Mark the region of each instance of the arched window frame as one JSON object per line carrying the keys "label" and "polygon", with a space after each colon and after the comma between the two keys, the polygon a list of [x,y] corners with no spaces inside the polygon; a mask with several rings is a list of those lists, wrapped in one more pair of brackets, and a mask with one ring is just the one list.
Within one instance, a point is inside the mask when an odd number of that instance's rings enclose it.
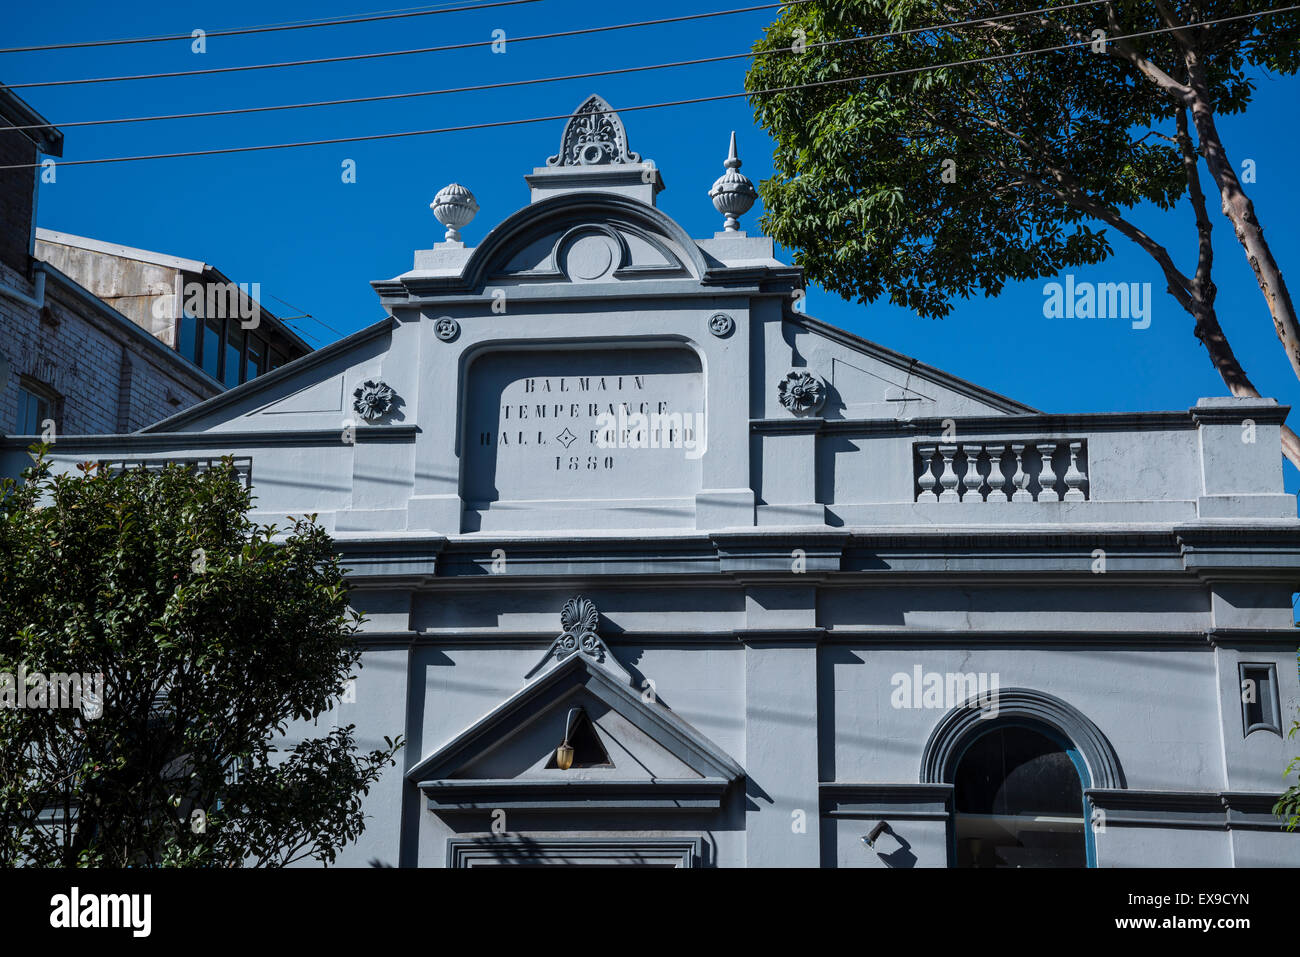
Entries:
{"label": "arched window frame", "polygon": [[[1127,787],[1118,757],[1107,738],[1091,720],[1067,702],[1043,692],[1022,688],[1004,688],[997,691],[997,718],[987,719],[988,699],[976,696],[947,712],[932,732],[922,755],[920,781],[924,784],[954,784],[957,767],[970,746],[985,734],[999,728],[1019,726],[1043,733],[1063,747],[1079,774],[1083,795],[1087,866],[1095,867],[1095,842],[1092,823],[1092,803],[1087,793],[1090,788],[1121,789]],[[955,806],[948,821],[948,844],[949,866],[956,866]]]}

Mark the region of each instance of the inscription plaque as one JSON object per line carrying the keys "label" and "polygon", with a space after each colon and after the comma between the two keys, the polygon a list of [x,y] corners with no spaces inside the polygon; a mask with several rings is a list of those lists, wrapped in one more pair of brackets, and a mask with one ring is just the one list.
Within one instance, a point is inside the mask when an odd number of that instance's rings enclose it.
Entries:
{"label": "inscription plaque", "polygon": [[706,450],[707,428],[704,417],[702,372],[698,356],[683,348],[626,348],[496,352],[480,358],[470,366],[466,424],[462,437],[466,502],[472,506],[498,501],[624,500],[692,497],[701,487],[701,457]]}

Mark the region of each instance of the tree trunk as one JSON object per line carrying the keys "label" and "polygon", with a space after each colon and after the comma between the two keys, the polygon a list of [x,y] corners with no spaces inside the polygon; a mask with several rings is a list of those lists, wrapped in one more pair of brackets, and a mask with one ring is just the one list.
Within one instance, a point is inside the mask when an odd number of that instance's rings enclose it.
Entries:
{"label": "tree trunk", "polygon": [[1190,106],[1203,156],[1220,192],[1223,212],[1232,223],[1271,314],[1276,332],[1296,376],[1300,379],[1300,323],[1280,269],[1265,238],[1251,201],[1244,191],[1222,145],[1205,81],[1203,68],[1193,52],[1187,55],[1193,93]]}
{"label": "tree trunk", "polygon": [[[1233,396],[1249,398],[1262,398],[1251,382],[1235,356],[1219,324],[1213,306],[1197,309],[1196,322],[1196,335],[1205,344],[1211,360]],[[1281,442],[1283,454],[1295,467],[1300,468],[1300,437],[1286,425],[1281,425]]]}

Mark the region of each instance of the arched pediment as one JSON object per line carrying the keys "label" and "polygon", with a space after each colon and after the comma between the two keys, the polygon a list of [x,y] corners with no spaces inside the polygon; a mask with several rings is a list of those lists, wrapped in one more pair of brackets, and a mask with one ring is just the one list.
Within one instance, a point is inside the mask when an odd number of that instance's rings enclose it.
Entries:
{"label": "arched pediment", "polygon": [[463,275],[468,287],[476,289],[493,282],[601,282],[645,278],[701,278],[707,267],[702,253],[681,227],[657,209],[624,196],[593,192],[563,194],[540,200],[519,211],[494,228],[472,254]]}

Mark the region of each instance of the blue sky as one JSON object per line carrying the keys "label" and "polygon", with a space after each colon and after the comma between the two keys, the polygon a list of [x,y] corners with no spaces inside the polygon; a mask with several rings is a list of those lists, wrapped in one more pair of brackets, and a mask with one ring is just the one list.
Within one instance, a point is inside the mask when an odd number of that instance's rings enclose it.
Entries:
{"label": "blue sky", "polygon": [[[238,281],[260,282],[265,302],[281,316],[306,311],[340,334],[355,331],[384,315],[368,282],[409,270],[413,252],[442,237],[427,205],[439,188],[454,180],[472,189],[482,209],[464,235],[470,245],[529,199],[523,176],[555,152],[561,122],[269,152],[65,168],[40,192],[40,226],[204,260]],[[742,2],[599,5],[573,0],[542,0],[534,4],[378,23],[208,40],[206,54],[192,53],[188,42],[0,55],[0,81],[8,83],[206,68],[488,40],[498,28],[508,36],[505,54],[473,50],[234,74],[18,90],[55,125],[77,120],[274,104],[472,85],[745,52],[775,14],[773,10],[557,40],[519,41],[525,35],[745,6]],[[999,297],[959,302],[950,318],[929,321],[887,304],[857,305],[812,288],[809,314],[1050,412],[1186,409],[1200,396],[1225,394],[1223,385],[1191,331],[1191,321],[1168,296],[1154,263],[1120,236],[1111,235],[1117,254],[1097,267],[1074,271],[1077,281],[1152,283],[1152,323],[1142,331],[1121,320],[1043,318],[1044,280],[1009,286]],[[262,114],[102,127],[66,127],[65,160],[359,135],[567,113],[594,91],[617,107],[742,90],[745,60],[494,91]],[[771,145],[742,98],[717,103],[625,113],[631,148],[656,161],[668,185],[659,204],[694,236],[710,236],[722,224],[706,193],[723,168],[729,131],[737,131],[744,172],[757,182],[771,174]],[[221,29],[393,9],[352,0],[304,3],[147,4],[52,0],[10,8],[4,46]],[[1255,160],[1258,182],[1248,188],[1283,271],[1300,261],[1300,197],[1294,187],[1295,120],[1300,81],[1260,75],[1251,111],[1220,122],[1231,158]],[[1220,318],[1239,357],[1261,391],[1286,403],[1300,395],[1250,270],[1213,196]],[[1143,209],[1136,216],[1189,273],[1195,264],[1190,213]],[[296,324],[308,340],[321,345],[340,336],[306,319]],[[342,183],[341,163],[356,161],[357,183]],[[757,232],[757,207],[741,224]],[[1300,486],[1300,476],[1288,465],[1288,488]]]}

